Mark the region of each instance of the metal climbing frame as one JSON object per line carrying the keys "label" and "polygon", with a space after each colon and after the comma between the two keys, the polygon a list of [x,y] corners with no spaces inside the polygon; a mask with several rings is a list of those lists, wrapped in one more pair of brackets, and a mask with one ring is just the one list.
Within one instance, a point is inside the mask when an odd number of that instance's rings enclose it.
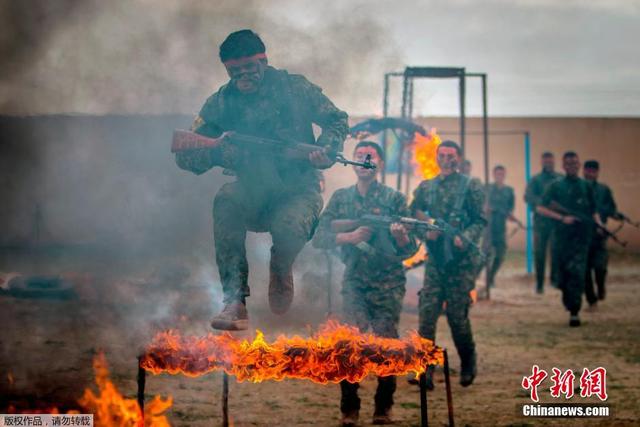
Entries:
{"label": "metal climbing frame", "polygon": [[[403,77],[401,117],[408,120],[412,119],[413,109],[414,78],[432,78],[436,79],[449,78],[457,78],[459,82],[459,119],[460,127],[459,134],[461,149],[465,151],[466,122],[465,124],[466,77],[480,77],[482,86],[483,122],[483,131],[485,183],[489,181],[488,125],[487,98],[487,73],[467,73],[465,68],[457,67],[406,67],[404,72],[389,72],[384,75],[383,112],[384,117],[389,117],[389,84],[392,77]],[[398,159],[398,174],[396,186],[397,190],[401,192],[401,184],[406,153],[404,145],[410,141],[400,140],[402,145]],[[387,151],[387,135],[385,131],[382,137],[383,150]],[[410,178],[410,173],[406,175],[406,191],[409,192]],[[383,169],[381,177],[383,184],[386,180],[386,174]]]}

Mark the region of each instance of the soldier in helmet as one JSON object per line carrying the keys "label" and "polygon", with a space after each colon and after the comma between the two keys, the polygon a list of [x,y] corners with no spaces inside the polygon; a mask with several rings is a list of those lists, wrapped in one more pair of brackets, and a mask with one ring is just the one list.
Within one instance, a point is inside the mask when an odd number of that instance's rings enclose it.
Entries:
{"label": "soldier in helmet", "polygon": [[[214,329],[239,330],[248,329],[248,316],[245,299],[251,294],[248,285],[248,267],[245,250],[246,231],[269,232],[273,240],[271,251],[269,289],[269,304],[274,313],[281,314],[287,311],[293,299],[292,265],[298,253],[313,234],[323,203],[319,193],[318,170],[330,167],[333,163],[326,154],[327,149],[340,151],[348,130],[347,114],[339,109],[324,95],[319,87],[309,82],[305,77],[277,69],[269,65],[264,44],[258,35],[249,29],[231,33],[220,46],[219,55],[231,80],[208,98],[191,127],[196,133],[216,138],[226,131],[236,131],[242,134],[318,145],[318,150],[310,154],[308,162],[284,162],[276,156],[263,155],[224,159],[223,165],[237,177],[235,181],[224,185],[216,195],[213,204],[214,237],[217,263],[224,295],[224,307],[221,313],[213,318],[211,325]],[[176,153],[177,165],[198,175],[218,165],[208,149]],[[315,139],[312,124],[318,125],[322,130],[319,139]]]}

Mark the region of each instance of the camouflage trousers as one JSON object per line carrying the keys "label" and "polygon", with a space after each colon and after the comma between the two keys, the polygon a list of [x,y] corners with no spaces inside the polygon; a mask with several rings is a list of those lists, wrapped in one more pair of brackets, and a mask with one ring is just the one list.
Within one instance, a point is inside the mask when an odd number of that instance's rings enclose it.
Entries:
{"label": "camouflage trousers", "polygon": [[[599,236],[594,236],[589,249],[585,285],[585,294],[587,301],[590,305],[595,304],[599,299],[604,300],[606,293],[605,285],[608,266],[608,251],[606,245],[607,240]],[[594,277],[595,275],[595,283],[597,287],[597,292],[594,288]]]}
{"label": "camouflage trousers", "polygon": [[494,236],[487,236],[486,243],[483,248],[487,256],[487,281],[492,287],[494,284],[495,277],[505,259],[507,248],[506,236],[502,236],[498,237]]}
{"label": "camouflage trousers", "polygon": [[555,246],[552,240],[555,227],[553,220],[536,216],[534,219],[534,225],[533,229],[534,237],[534,262],[537,288],[540,292],[544,288],[545,274],[545,268],[547,253],[550,246],[551,254],[550,260],[551,268],[551,283],[557,283],[557,267],[555,251]]}
{"label": "camouflage trousers", "polygon": [[[343,321],[357,327],[360,331],[365,332],[370,328],[374,335],[391,338],[398,338],[398,326],[405,290],[405,282],[393,283],[380,283],[379,285],[375,282],[345,279],[342,292],[343,298]],[[376,411],[385,411],[391,408],[393,404],[393,395],[396,389],[396,377],[391,375],[386,377],[378,377],[378,385],[374,399]],[[340,385],[341,389],[341,412],[346,413],[360,409],[360,399],[358,395],[359,384],[342,381]]]}
{"label": "camouflage trousers", "polygon": [[586,239],[582,236],[570,236],[558,234],[556,259],[558,271],[557,273],[558,285],[562,292],[562,298],[565,308],[572,314],[576,314],[580,311],[582,302],[582,296],[585,289],[585,278],[587,273],[588,255],[590,243],[590,236]]}
{"label": "camouflage trousers", "polygon": [[464,365],[475,356],[475,344],[473,338],[470,320],[468,316],[471,303],[470,291],[475,287],[476,270],[470,267],[441,271],[431,262],[427,261],[425,269],[425,278],[423,287],[419,292],[419,332],[422,337],[436,341],[436,327],[438,319],[443,310],[443,302],[446,302],[446,313],[447,319],[457,351]]}
{"label": "camouflage trousers", "polygon": [[215,196],[213,206],[214,237],[217,263],[223,290],[225,303],[239,300],[251,294],[248,284],[248,267],[245,244],[247,231],[260,232],[268,232],[272,235],[271,259],[272,267],[284,271],[291,267],[296,257],[315,230],[323,204],[323,200],[317,191],[310,190],[291,194],[285,191],[272,197],[255,197],[237,182],[225,184]]}

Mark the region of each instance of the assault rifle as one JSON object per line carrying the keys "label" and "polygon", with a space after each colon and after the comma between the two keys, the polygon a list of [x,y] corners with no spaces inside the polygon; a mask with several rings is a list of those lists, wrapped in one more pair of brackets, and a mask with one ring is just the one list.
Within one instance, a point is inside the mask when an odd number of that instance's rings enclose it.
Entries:
{"label": "assault rifle", "polygon": [[626,223],[636,228],[640,228],[640,221],[635,221],[630,218],[623,213],[622,212],[618,212],[612,216],[613,219]]}
{"label": "assault rifle", "polygon": [[[308,161],[309,154],[324,148],[319,146],[301,143],[291,143],[280,140],[271,139],[240,134],[232,131],[223,133],[219,138],[211,138],[187,130],[174,130],[171,152],[175,153],[183,151],[208,148],[221,150],[239,148],[248,150],[260,154],[270,154],[292,160],[299,160]],[[372,163],[369,154],[364,162],[359,162],[348,160],[338,151],[324,151],[330,159],[341,164],[359,166],[368,169],[375,169],[376,165]]]}
{"label": "assault rifle", "polygon": [[481,260],[484,259],[484,254],[478,245],[463,235],[460,230],[441,219],[434,220],[434,224],[443,230],[443,250],[441,260],[436,253],[438,253],[433,250],[436,262],[440,261],[442,266],[447,266],[454,258],[453,248],[454,244],[454,239],[456,236],[460,238],[464,246],[476,255],[479,255]]}
{"label": "assault rifle", "polygon": [[596,222],[593,218],[589,216],[572,210],[567,208],[560,204],[554,201],[549,205],[550,209],[562,214],[574,217],[580,222],[592,225],[604,237],[609,237],[615,242],[625,248],[628,242],[620,240],[614,232],[612,232],[604,226]]}
{"label": "assault rifle", "polygon": [[366,214],[357,219],[339,219],[331,221],[331,231],[335,233],[351,232],[361,226],[370,227],[376,231],[371,244],[366,242],[362,242],[356,245],[362,251],[372,254],[375,250],[372,245],[376,247],[383,253],[389,255],[395,253],[395,249],[391,240],[391,236],[389,230],[391,224],[396,223],[402,224],[407,228],[423,234],[430,230],[444,232],[443,229],[427,221],[422,221],[408,217]]}
{"label": "assault rifle", "polygon": [[[456,258],[453,250],[454,246],[454,240],[456,236],[462,240],[463,246],[470,250],[469,254],[473,260],[478,270],[484,263],[485,255],[478,245],[463,235],[459,229],[451,225],[442,219],[430,218],[425,212],[419,211],[416,213],[420,219],[427,219],[435,226],[439,228],[442,235],[437,241],[426,240],[426,242],[429,252],[437,264],[445,269]],[[435,244],[440,241],[441,245]]]}

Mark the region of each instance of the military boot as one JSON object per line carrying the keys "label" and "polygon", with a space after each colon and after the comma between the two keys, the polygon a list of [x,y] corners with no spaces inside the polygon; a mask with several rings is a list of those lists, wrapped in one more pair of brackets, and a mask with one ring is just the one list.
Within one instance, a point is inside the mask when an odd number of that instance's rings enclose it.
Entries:
{"label": "military boot", "polygon": [[359,415],[359,410],[350,410],[352,411],[344,412],[342,413],[341,424],[339,424],[343,427],[354,427],[358,425]]}
{"label": "military boot", "polygon": [[476,360],[476,355],[475,350],[469,354],[462,356],[461,354],[461,367],[460,384],[464,387],[470,386],[473,382],[477,373]]}
{"label": "military boot", "polygon": [[569,326],[572,327],[579,327],[581,324],[580,318],[579,318],[578,314],[572,314],[570,315]]}
{"label": "military boot", "polygon": [[291,305],[293,299],[294,291],[292,268],[291,264],[289,264],[285,267],[283,267],[274,259],[273,252],[270,264],[269,298],[270,310],[275,314],[281,315],[285,313]]}
{"label": "military boot", "polygon": [[245,304],[239,301],[237,302],[226,303],[221,313],[214,317],[211,322],[211,328],[219,330],[229,330],[233,331],[238,330],[248,330],[248,313]]}
{"label": "military boot", "polygon": [[394,424],[392,417],[392,413],[391,408],[381,410],[376,408],[372,420],[372,425],[385,425]]}

